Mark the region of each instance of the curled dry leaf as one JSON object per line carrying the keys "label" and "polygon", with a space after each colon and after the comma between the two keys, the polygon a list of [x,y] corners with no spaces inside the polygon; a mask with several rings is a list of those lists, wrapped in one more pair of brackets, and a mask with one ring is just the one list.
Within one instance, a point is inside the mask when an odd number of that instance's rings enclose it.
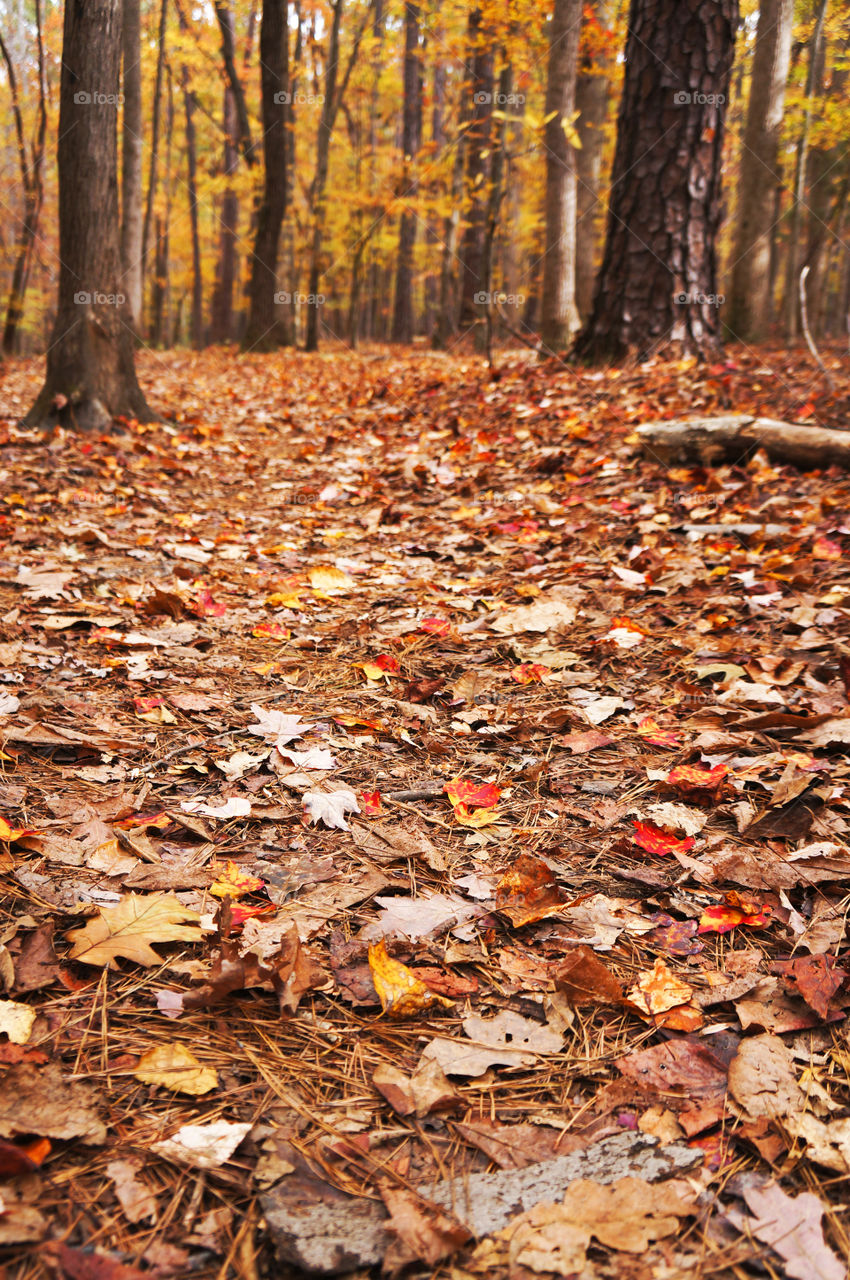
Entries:
{"label": "curled dry leaf", "polygon": [[119,956],[147,966],[161,964],[162,958],[151,948],[153,942],[198,941],[203,935],[197,913],[182,906],[173,894],[142,897],[131,894],[116,906],[104,908],[83,927],[68,932],[67,936],[73,943],[70,958],[92,965],[107,965]]}
{"label": "curled dry leaf", "polygon": [[374,985],[384,1013],[395,1020],[414,1016],[428,1008],[438,1004],[451,1008],[453,1002],[436,994],[405,965],[389,956],[383,939],[369,948],[368,959]]}
{"label": "curled dry leaf", "polygon": [[146,1084],[162,1086],[172,1091],[195,1096],[202,1096],[218,1087],[218,1078],[214,1069],[202,1065],[190,1050],[180,1043],[159,1045],[143,1054],[134,1070],[135,1078]]}
{"label": "curled dry leaf", "polygon": [[251,1129],[252,1123],[238,1123],[221,1120],[208,1124],[187,1124],[166,1138],[151,1144],[150,1149],[162,1157],[193,1168],[210,1169],[218,1168],[230,1158]]}
{"label": "curled dry leaf", "polygon": [[568,906],[576,900],[557,884],[554,873],[543,860],[528,854],[521,854],[504,873],[496,888],[495,909],[501,914],[507,916],[514,926],[519,927],[562,912]]}

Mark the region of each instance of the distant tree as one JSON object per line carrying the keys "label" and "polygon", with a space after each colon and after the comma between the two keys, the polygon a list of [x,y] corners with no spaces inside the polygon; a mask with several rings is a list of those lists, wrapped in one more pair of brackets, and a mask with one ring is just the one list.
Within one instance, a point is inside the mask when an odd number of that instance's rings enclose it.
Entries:
{"label": "distant tree", "polygon": [[725,113],[738,19],[738,0],[631,0],[625,55],[625,77],[619,112],[605,249],[589,320],[573,346],[577,357],[590,362],[656,351],[671,345],[683,353],[712,357],[720,347],[716,242],[721,213],[721,168]]}
{"label": "distant tree", "polygon": [[[409,200],[416,195],[416,185],[412,178],[412,166],[421,141],[422,125],[422,80],[419,50],[419,30],[420,8],[413,0],[405,0],[405,45],[403,67],[402,176],[402,198]],[[406,206],[401,214],[396,272],[392,339],[397,342],[411,342],[413,337],[413,258],[416,235],[416,214]]]}
{"label": "distant tree", "polygon": [[573,121],[579,40],[584,0],[556,0],[550,28],[545,117],[546,179],[541,338],[544,349],[553,352],[565,347],[579,326],[575,296],[576,217],[576,183],[575,150],[570,134],[575,138]]}
{"label": "distant tree", "polygon": [[121,249],[122,265],[122,282],[137,329],[141,330],[143,291],[142,149],[143,145],[143,118],[140,17],[140,0],[123,0],[123,42],[122,91],[124,99],[122,121]]}
{"label": "distant tree", "polygon": [[58,138],[59,212],[59,292],[57,313],[48,353],[45,383],[24,423],[30,426],[60,425],[74,429],[105,429],[117,415],[148,421],[154,417],[138,385],[134,365],[133,324],[129,303],[122,291],[119,239],[117,126],[122,38],[122,0],[65,0]]}
{"label": "distant tree", "polygon": [[771,298],[770,258],[778,186],[781,180],[779,168],[779,148],[792,39],[793,0],[760,0],[758,21],[738,185],[738,200],[729,301],[725,319],[732,336],[747,341],[756,341],[764,337],[770,316]]}
{"label": "distant tree", "polygon": [[590,312],[596,268],[604,234],[604,210],[603,157],[605,134],[615,68],[612,28],[617,7],[616,0],[595,0],[585,6],[585,22],[580,41],[579,68],[575,95],[576,129],[581,145],[574,157],[577,182],[576,269],[576,305],[582,318],[586,318]]}
{"label": "distant tree", "polygon": [[489,291],[489,281],[485,275],[485,243],[488,202],[487,180],[491,155],[491,137],[493,113],[494,65],[492,34],[487,28],[481,8],[475,7],[470,13],[468,21],[467,62],[470,72],[465,92],[472,101],[463,104],[462,111],[469,114],[469,124],[465,133],[465,188],[464,228],[458,252],[460,279],[459,327],[467,328],[477,323],[484,316],[484,308],[479,298]]}

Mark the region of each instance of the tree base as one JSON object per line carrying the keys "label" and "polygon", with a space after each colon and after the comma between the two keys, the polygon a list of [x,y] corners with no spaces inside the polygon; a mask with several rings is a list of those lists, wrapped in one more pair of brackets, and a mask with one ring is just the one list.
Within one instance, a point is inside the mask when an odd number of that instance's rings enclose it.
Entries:
{"label": "tree base", "polygon": [[665,465],[688,463],[709,467],[724,463],[744,463],[757,449],[764,449],[772,460],[793,465],[802,470],[824,469],[833,466],[850,469],[850,432],[793,424],[765,418],[757,419],[743,414],[718,417],[647,423],[637,428],[637,435],[644,453]]}

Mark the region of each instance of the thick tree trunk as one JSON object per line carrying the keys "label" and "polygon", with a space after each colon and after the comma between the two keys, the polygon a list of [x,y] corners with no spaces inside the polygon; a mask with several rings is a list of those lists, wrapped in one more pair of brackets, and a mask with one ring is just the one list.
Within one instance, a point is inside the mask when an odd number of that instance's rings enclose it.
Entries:
{"label": "thick tree trunk", "polygon": [[574,155],[577,183],[577,214],[575,260],[575,300],[580,315],[584,320],[591,311],[594,282],[604,228],[602,214],[604,207],[602,164],[605,137],[604,133],[614,67],[608,44],[616,8],[614,0],[597,0],[594,4],[585,6],[585,28],[580,43],[579,72],[576,87],[575,108],[578,113],[575,126],[582,146]]}
{"label": "thick tree trunk", "polygon": [[252,350],[271,350],[285,341],[286,335],[282,327],[281,303],[277,300],[277,266],[281,227],[285,215],[287,187],[287,161],[286,120],[288,89],[288,35],[287,26],[288,0],[263,0],[260,34],[260,67],[264,163],[264,191],[258,212],[249,288],[249,316],[242,347]]}
{"label": "thick tree trunk", "polygon": [[[419,52],[419,29],[420,9],[418,3],[405,0],[405,45],[403,75],[403,107],[402,140],[403,159],[401,197],[406,200],[415,199],[418,185],[412,177],[413,166],[420,145],[422,126],[422,81]],[[411,343],[413,336],[413,262],[416,234],[416,215],[406,206],[400,220],[392,336],[394,342]]]}
{"label": "thick tree trunk", "polygon": [[565,130],[571,128],[574,109],[579,38],[584,0],[556,0],[550,29],[545,114],[546,181],[541,340],[545,351],[554,353],[566,346],[579,326],[575,297],[576,220],[576,187],[575,150]]}
{"label": "thick tree trunk", "polygon": [[58,424],[74,429],[105,429],[117,415],[147,421],[154,418],[139,388],[134,368],[132,318],[126,296],[120,292],[118,197],[117,114],[121,49],[121,0],[65,0],[58,142],[59,205],[59,294],[56,320],[48,352],[45,384],[24,422],[32,427]]}
{"label": "thick tree trunk", "polygon": [[739,178],[738,207],[729,303],[725,321],[732,336],[750,342],[760,340],[765,336],[771,313],[770,272],[771,239],[777,188],[780,183],[779,146],[791,49],[793,0],[761,0]]}
{"label": "thick tree trunk", "polygon": [[143,226],[142,203],[142,149],[143,137],[140,14],[140,0],[123,0],[123,56],[122,89],[124,97],[122,128],[122,210],[121,234],[122,288],[127,295],[130,308],[137,330],[142,328],[142,244]]}
{"label": "thick tree trunk", "polygon": [[468,36],[468,62],[471,66],[471,84],[465,89],[472,97],[471,123],[465,135],[466,151],[465,229],[459,247],[460,277],[460,301],[459,326],[467,329],[484,318],[489,281],[483,276],[487,208],[488,204],[487,179],[493,107],[494,63],[490,33],[485,29],[481,10],[477,8],[470,13]]}
{"label": "thick tree trunk", "polygon": [[632,0],[625,56],[625,80],[620,107],[605,250],[590,319],[574,345],[577,358],[593,361],[645,354],[669,347],[681,353],[713,358],[720,344],[716,274],[716,239],[721,214],[720,179],[725,111],[738,17],[738,0]]}

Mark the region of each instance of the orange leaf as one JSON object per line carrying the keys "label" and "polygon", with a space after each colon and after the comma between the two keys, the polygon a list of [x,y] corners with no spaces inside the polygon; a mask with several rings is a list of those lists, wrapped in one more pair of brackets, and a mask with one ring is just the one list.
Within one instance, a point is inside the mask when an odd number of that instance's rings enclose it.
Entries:
{"label": "orange leaf", "polygon": [[699,791],[701,790],[718,792],[729,772],[728,766],[724,764],[719,764],[710,769],[706,769],[699,766],[678,766],[671,770],[665,780],[667,785],[681,792]]}
{"label": "orange leaf", "polygon": [[668,967],[661,957],[655,959],[653,969],[641,973],[637,982],[627,994],[632,1003],[648,1015],[662,1014],[675,1007],[689,1003],[694,991],[689,985],[678,978]]}
{"label": "orange leaf", "polygon": [[682,740],[681,734],[675,732],[662,729],[655,717],[648,715],[642,719],[637,727],[638,734],[654,745],[674,748],[680,745]]}
{"label": "orange leaf", "polygon": [[550,673],[551,669],[544,664],[536,663],[524,663],[511,670],[511,678],[516,682],[522,684],[529,684],[542,681],[543,677]]}
{"label": "orange leaf", "polygon": [[228,860],[225,871],[210,887],[210,892],[214,895],[222,898],[226,896],[236,899],[246,894],[255,892],[264,886],[264,881],[241,870],[232,860]]}
{"label": "orange leaf", "polygon": [[501,818],[501,814],[496,808],[479,808],[473,812],[463,803],[458,803],[453,808],[454,815],[457,821],[466,826],[476,828],[487,826]]}
{"label": "orange leaf", "polygon": [[449,634],[451,627],[450,623],[446,620],[438,618],[430,617],[422,620],[418,628],[420,632],[445,636]]}
{"label": "orange leaf", "polygon": [[528,854],[521,854],[510,868],[506,870],[496,888],[495,899],[496,910],[501,914],[506,915],[514,926],[519,927],[559,913],[575,901],[556,882],[553,872],[543,860]]}
{"label": "orange leaf", "polygon": [[379,654],[375,660],[375,665],[383,671],[393,674],[398,674],[400,670],[398,661],[394,656],[387,654]]}
{"label": "orange leaf", "polygon": [[439,1003],[450,1008],[452,1002],[434,993],[404,964],[391,958],[386,951],[384,939],[369,947],[368,960],[373,982],[384,1012],[391,1018],[399,1019],[414,1016]]}
{"label": "orange leaf", "polygon": [[444,789],[452,805],[456,806],[462,802],[465,806],[490,808],[496,804],[501,794],[501,790],[493,784],[476,784],[468,780],[456,778],[445,784]]}
{"label": "orange leaf", "polygon": [[260,623],[251,632],[252,636],[256,638],[267,639],[286,640],[292,635],[290,630],[281,626],[277,621],[272,621]]}
{"label": "orange leaf", "polygon": [[695,842],[692,837],[681,839],[669,832],[651,823],[634,820],[635,834],[633,838],[635,843],[649,852],[664,856],[674,852],[685,853],[693,847]]}
{"label": "orange leaf", "polygon": [[26,828],[13,828],[0,816],[0,841],[7,843],[13,842],[25,837],[34,836],[38,836],[42,833],[34,829]]}
{"label": "orange leaf", "polygon": [[714,932],[725,933],[741,925],[747,925],[753,927],[762,927],[771,923],[773,912],[768,904],[759,904],[756,900],[742,898],[736,891],[729,891],[724,896],[724,902],[706,908],[700,919],[698,933]]}
{"label": "orange leaf", "polygon": [[193,611],[198,617],[215,616],[222,616],[227,612],[227,606],[214,600],[209,590],[205,589],[198,594],[193,607]]}

